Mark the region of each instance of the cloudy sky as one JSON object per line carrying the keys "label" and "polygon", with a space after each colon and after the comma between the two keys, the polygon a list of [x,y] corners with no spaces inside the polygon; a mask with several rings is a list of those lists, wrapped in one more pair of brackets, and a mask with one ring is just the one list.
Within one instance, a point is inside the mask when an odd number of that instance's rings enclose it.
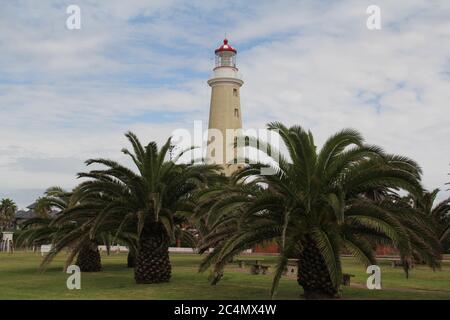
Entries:
{"label": "cloudy sky", "polygon": [[[144,142],[152,140],[162,142],[177,128],[193,129],[193,120],[207,121],[210,89],[206,83],[213,65],[213,51],[227,34],[231,44],[238,49],[238,63],[245,82],[241,93],[244,127],[261,128],[268,122],[278,120],[290,125],[299,124],[312,130],[319,144],[329,135],[346,126],[361,130],[369,143],[382,145],[388,152],[404,154],[417,160],[425,170],[423,180],[426,187],[446,189],[450,167],[450,2],[446,0],[362,1],[212,1],[128,0],[2,1],[0,16],[0,197],[12,197],[23,208],[49,186],[58,185],[69,188],[76,184],[75,173],[84,170],[83,161],[91,157],[108,157],[123,161],[120,149],[127,144],[123,135],[128,129],[136,132]],[[368,30],[366,8],[373,3],[381,8],[382,30]],[[68,30],[66,9],[71,3],[81,7],[81,30]],[[450,192],[442,192],[440,198],[450,196]]]}

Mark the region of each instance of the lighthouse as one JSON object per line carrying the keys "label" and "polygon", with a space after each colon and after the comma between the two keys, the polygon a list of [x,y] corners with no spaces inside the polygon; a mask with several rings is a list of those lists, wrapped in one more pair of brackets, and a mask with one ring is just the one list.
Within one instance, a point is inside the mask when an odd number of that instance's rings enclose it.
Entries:
{"label": "lighthouse", "polygon": [[237,154],[234,144],[242,128],[242,118],[240,100],[240,89],[243,83],[236,65],[236,60],[237,50],[230,45],[225,38],[222,45],[215,50],[215,65],[212,75],[207,84],[211,87],[211,95],[208,134],[207,153],[206,157],[208,163],[213,163],[223,165],[223,172],[228,176],[242,167],[233,161]]}

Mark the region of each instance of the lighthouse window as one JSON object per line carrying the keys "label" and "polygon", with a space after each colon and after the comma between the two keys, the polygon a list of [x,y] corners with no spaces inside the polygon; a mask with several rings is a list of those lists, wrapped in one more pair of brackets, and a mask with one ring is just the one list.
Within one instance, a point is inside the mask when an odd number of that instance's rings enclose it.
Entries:
{"label": "lighthouse window", "polygon": [[222,59],[222,64],[220,65],[225,66],[232,66],[232,61],[231,57],[227,56],[223,56]]}
{"label": "lighthouse window", "polygon": [[239,117],[239,110],[240,109],[236,108],[234,110],[234,115],[237,117]]}
{"label": "lighthouse window", "polygon": [[233,90],[233,94],[236,98],[238,95],[238,91],[235,87]]}

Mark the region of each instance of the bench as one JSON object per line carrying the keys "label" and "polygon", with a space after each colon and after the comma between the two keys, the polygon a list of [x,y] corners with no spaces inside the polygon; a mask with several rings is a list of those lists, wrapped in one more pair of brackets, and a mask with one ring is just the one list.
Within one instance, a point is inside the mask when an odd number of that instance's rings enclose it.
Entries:
{"label": "bench", "polygon": [[293,277],[297,277],[298,269],[298,259],[288,259],[288,261],[283,274],[285,276]]}
{"label": "bench", "polygon": [[391,266],[394,268],[398,267],[402,267],[403,265],[403,263],[399,260],[392,260],[391,262]]}
{"label": "bench", "polygon": [[356,275],[344,273],[342,275],[342,284],[345,286],[350,286],[350,282],[352,276],[353,277]]}
{"label": "bench", "polygon": [[270,266],[258,264],[251,264],[251,266],[250,273],[254,275],[261,274],[266,275],[269,267]]}
{"label": "bench", "polygon": [[234,261],[237,262],[240,268],[244,268],[247,265],[255,265],[259,264],[259,261],[261,260],[251,260],[239,259]]}
{"label": "bench", "polygon": [[[392,268],[401,267],[405,266],[404,265],[404,263],[400,260],[394,259],[396,260],[391,260],[391,264]],[[412,268],[414,268],[414,263],[411,263],[409,267]]]}

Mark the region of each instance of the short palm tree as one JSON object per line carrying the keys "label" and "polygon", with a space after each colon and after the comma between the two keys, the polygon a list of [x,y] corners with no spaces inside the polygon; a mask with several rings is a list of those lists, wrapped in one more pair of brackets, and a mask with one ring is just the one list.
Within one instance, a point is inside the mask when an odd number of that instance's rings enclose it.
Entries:
{"label": "short palm tree", "polygon": [[66,262],[66,267],[71,264],[73,259],[77,256],[76,265],[84,272],[96,272],[102,269],[100,254],[98,248],[98,244],[104,243],[109,233],[103,230],[92,236],[90,232],[90,228],[95,218],[97,211],[90,209],[89,211],[77,210],[82,204],[75,189],[71,192],[66,191],[59,187],[52,187],[47,189],[43,197],[39,198],[36,205],[41,208],[45,208],[45,212],[49,212],[52,210],[57,210],[56,216],[43,215],[30,219],[25,222],[17,240],[17,245],[34,246],[45,244],[52,244],[52,249],[44,259],[41,266],[44,267],[49,264],[58,253],[65,249],[70,249],[70,253]]}
{"label": "short palm tree", "polygon": [[140,283],[157,283],[170,281],[171,273],[171,267],[168,251],[169,245],[173,239],[177,212],[182,211],[185,204],[196,189],[206,182],[209,176],[214,176],[217,166],[181,164],[176,163],[183,153],[171,160],[166,160],[171,144],[170,138],[159,150],[155,142],[150,142],[145,148],[133,133],[129,132],[126,135],[133,148],[132,152],[127,149],[121,151],[130,157],[135,166],[136,172],[114,161],[105,159],[92,159],[85,162],[89,165],[97,164],[107,168],[79,174],[79,177],[89,179],[80,185],[80,192],[85,195],[100,196],[109,199],[97,216],[93,231],[112,219],[116,221],[118,216],[121,221],[118,225],[119,230],[131,220],[135,220],[136,231],[138,238],[135,272],[135,282]]}
{"label": "short palm tree", "polygon": [[16,241],[15,243],[16,247],[36,247],[42,245],[51,243],[54,237],[57,230],[56,228],[50,228],[49,226],[53,219],[49,218],[35,217],[25,221],[21,229],[17,233]]}
{"label": "short palm tree", "polygon": [[17,210],[17,206],[14,202],[14,201],[8,198],[5,198],[1,200],[0,205],[0,230],[12,229],[16,212]]}
{"label": "short palm tree", "polygon": [[[200,198],[200,202],[215,199],[215,203],[205,216],[212,229],[202,245],[203,251],[214,246],[214,251],[206,257],[199,270],[203,271],[214,265],[214,277],[220,277],[224,266],[237,254],[255,245],[271,241],[278,241],[281,253],[272,288],[272,295],[290,258],[298,258],[298,284],[303,287],[306,298],[328,298],[336,296],[342,280],[340,255],[344,250],[353,254],[367,265],[376,264],[374,249],[377,243],[388,241],[398,249],[406,266],[416,251],[434,268],[439,266],[438,244],[431,230],[422,221],[420,216],[407,217],[392,209],[394,205],[388,195],[398,189],[403,189],[415,194],[421,193],[420,169],[415,162],[404,157],[385,154],[379,147],[366,145],[358,132],[349,129],[339,132],[328,139],[319,151],[315,145],[312,134],[297,126],[288,128],[278,122],[267,125],[269,129],[278,131],[291,159],[280,156],[274,175],[260,175],[261,164],[250,165],[234,176],[235,184],[207,189]],[[275,151],[273,147],[264,145],[263,141],[257,141],[261,150]]]}
{"label": "short palm tree", "polygon": [[16,244],[18,246],[34,247],[51,243],[56,236],[58,228],[50,226],[54,218],[49,214],[53,209],[60,214],[68,207],[68,200],[71,196],[71,194],[56,186],[49,188],[45,191],[43,196],[38,198],[35,202],[35,208],[36,216],[24,222],[21,229],[18,233]]}
{"label": "short palm tree", "polygon": [[424,215],[430,220],[430,224],[432,225],[444,251],[450,250],[450,198],[445,199],[437,204],[436,199],[440,190],[435,188],[432,192],[425,192],[415,197],[411,197],[413,204],[413,208],[420,211]]}
{"label": "short palm tree", "polygon": [[83,272],[82,264],[90,272],[102,270],[100,252],[99,254],[98,245],[105,245],[108,255],[112,245],[118,243],[127,245],[129,250],[127,261],[127,267],[135,267],[135,258],[137,250],[137,237],[134,218],[123,221],[120,213],[112,213],[107,221],[102,221],[101,225],[97,224],[97,218],[109,204],[113,200],[108,197],[100,193],[85,193],[81,192],[80,188],[76,188],[76,194],[78,201],[77,205],[64,211],[64,215],[55,220],[54,225],[63,225],[70,222],[75,230],[72,233],[57,243],[58,250],[71,243],[75,243],[72,249],[73,253],[78,252],[77,264]]}

